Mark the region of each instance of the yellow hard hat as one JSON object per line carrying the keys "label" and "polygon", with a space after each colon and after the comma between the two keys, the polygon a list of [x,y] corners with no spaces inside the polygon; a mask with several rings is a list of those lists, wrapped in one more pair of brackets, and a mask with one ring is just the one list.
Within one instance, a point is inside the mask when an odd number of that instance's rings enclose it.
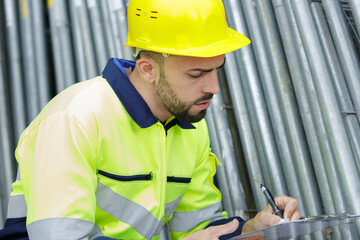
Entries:
{"label": "yellow hard hat", "polygon": [[236,50],[249,44],[251,40],[234,30],[228,27],[223,4],[221,0],[130,0],[128,8],[128,36],[126,46],[168,54],[201,57],[210,57],[219,55]]}

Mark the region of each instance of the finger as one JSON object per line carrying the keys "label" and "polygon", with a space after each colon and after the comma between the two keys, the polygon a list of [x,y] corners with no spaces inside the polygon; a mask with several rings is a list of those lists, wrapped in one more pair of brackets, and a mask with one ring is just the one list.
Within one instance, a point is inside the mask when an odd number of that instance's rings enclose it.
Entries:
{"label": "finger", "polygon": [[[294,212],[298,212],[297,205],[298,207],[298,201],[296,199],[292,199],[288,201],[285,207],[284,212],[284,219],[287,221],[291,220],[293,215],[296,213]],[[300,216],[300,213],[299,214]]]}
{"label": "finger", "polygon": [[301,214],[299,210],[298,209],[292,214],[291,219],[291,221],[297,220],[301,218]]}
{"label": "finger", "polygon": [[217,226],[210,227],[209,229],[212,228],[212,230],[216,235],[217,237],[228,234],[233,232],[237,229],[239,225],[239,221],[236,219],[234,219],[234,220],[226,224]]}
{"label": "finger", "polygon": [[288,221],[294,218],[294,219],[301,216],[299,210],[297,209],[298,203],[299,202],[295,199],[287,196],[282,195],[282,196],[277,197],[275,200],[278,207],[283,210],[283,215],[285,220]]}

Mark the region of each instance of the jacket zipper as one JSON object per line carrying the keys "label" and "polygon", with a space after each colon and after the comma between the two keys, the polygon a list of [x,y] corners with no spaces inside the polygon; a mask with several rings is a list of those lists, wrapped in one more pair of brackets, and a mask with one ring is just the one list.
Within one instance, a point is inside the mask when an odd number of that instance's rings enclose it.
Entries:
{"label": "jacket zipper", "polygon": [[144,174],[128,176],[118,175],[113,174],[100,170],[98,170],[98,172],[99,174],[112,179],[120,181],[136,181],[147,180],[151,180],[152,178],[152,172],[149,172],[149,174]]}

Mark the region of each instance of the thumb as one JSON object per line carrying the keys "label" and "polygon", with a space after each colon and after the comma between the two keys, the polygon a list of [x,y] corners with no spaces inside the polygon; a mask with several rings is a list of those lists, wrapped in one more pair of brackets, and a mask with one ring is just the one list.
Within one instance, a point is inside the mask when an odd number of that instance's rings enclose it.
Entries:
{"label": "thumb", "polygon": [[218,227],[217,232],[217,237],[228,234],[233,232],[237,229],[239,225],[239,221],[236,219],[235,219],[230,222],[226,224],[218,226],[215,227]]}

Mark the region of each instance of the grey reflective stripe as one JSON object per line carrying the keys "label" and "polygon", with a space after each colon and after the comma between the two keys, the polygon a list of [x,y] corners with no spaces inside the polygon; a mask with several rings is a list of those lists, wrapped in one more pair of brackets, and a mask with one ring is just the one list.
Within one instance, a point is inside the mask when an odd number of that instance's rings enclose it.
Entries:
{"label": "grey reflective stripe", "polygon": [[162,220],[160,221],[155,217],[154,217],[152,213],[142,206],[112,191],[112,189],[98,181],[96,193],[97,204],[99,208],[111,215],[117,219],[129,225],[144,237],[147,239],[150,239],[161,232]]}
{"label": "grey reflective stripe", "polygon": [[222,213],[221,211],[222,207],[221,202],[219,202],[204,208],[196,211],[188,212],[175,212],[172,219],[169,221],[169,225],[170,231],[177,232],[185,232],[189,231],[193,229],[199,224],[207,220],[217,219],[217,218],[221,217]]}
{"label": "grey reflective stripe", "polygon": [[93,239],[98,236],[103,236],[99,227],[92,222],[87,221],[79,219],[71,218],[50,218],[33,222],[27,226],[28,235],[30,239],[43,240],[88,240]]}
{"label": "grey reflective stripe", "polygon": [[27,215],[27,208],[25,200],[24,195],[17,195],[15,196],[10,196],[8,206],[8,211],[7,218],[17,218],[26,217]]}
{"label": "grey reflective stripe", "polygon": [[165,207],[165,212],[164,217],[167,218],[171,216],[171,214],[175,211],[183,196],[180,196],[180,197],[173,201],[166,204]]}
{"label": "grey reflective stripe", "polygon": [[92,231],[89,235],[89,240],[92,240],[96,238],[97,237],[104,236],[104,235],[101,230],[98,226],[99,225],[94,224],[93,230]]}
{"label": "grey reflective stripe", "polygon": [[161,220],[161,222],[160,220],[158,224],[154,229],[154,233],[153,231],[151,239],[155,236],[160,235],[163,227],[163,220],[164,216]]}

